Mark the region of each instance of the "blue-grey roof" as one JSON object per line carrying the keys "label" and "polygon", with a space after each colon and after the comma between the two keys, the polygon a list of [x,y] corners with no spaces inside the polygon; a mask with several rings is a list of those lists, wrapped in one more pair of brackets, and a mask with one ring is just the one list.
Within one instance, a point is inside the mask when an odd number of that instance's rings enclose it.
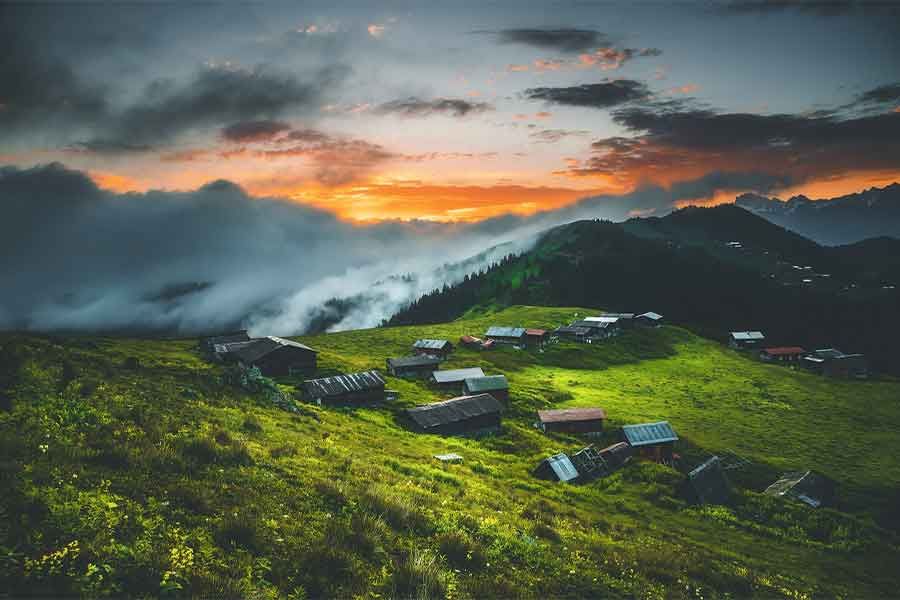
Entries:
{"label": "blue-grey roof", "polygon": [[508,337],[517,338],[522,337],[525,333],[525,329],[520,327],[512,327],[490,326],[486,333],[486,336],[491,337]]}
{"label": "blue-grey roof", "polygon": [[730,334],[733,339],[738,340],[761,340],[765,338],[764,334],[758,331],[741,331],[739,332],[731,332]]}
{"label": "blue-grey roof", "polygon": [[624,425],[622,429],[626,439],[630,445],[637,447],[675,441],[679,439],[671,426],[666,420],[661,422],[631,425]]}
{"label": "blue-grey roof", "polygon": [[547,462],[559,479],[561,481],[565,482],[576,478],[580,475],[577,470],[567,455],[562,453],[547,458]]}
{"label": "blue-grey roof", "polygon": [[414,348],[419,349],[436,349],[438,350],[443,349],[451,343],[447,340],[437,339],[418,339],[413,345]]}
{"label": "blue-grey roof", "polygon": [[469,378],[480,377],[484,376],[483,370],[479,367],[467,368],[448,370],[438,370],[433,372],[432,375],[436,383],[442,384],[447,383],[460,383]]}
{"label": "blue-grey roof", "polygon": [[501,390],[507,390],[509,387],[508,381],[504,375],[491,375],[493,376],[475,377],[468,378],[464,381],[467,390],[471,393],[496,391]]}

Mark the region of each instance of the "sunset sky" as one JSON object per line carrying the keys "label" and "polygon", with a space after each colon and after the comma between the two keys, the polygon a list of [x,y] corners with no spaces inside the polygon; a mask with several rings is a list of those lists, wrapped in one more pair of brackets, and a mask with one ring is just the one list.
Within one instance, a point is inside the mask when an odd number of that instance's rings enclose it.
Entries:
{"label": "sunset sky", "polygon": [[[587,196],[624,194],[649,185],[687,184],[679,203],[725,201],[748,189],[784,197],[798,193],[823,198],[900,180],[900,30],[897,5],[856,2],[615,3],[587,2],[416,2],[165,4],[3,5],[0,16],[0,164],[26,168],[55,161],[88,174],[100,187],[112,191],[193,190],[219,178],[234,182],[253,196],[277,196],[320,208],[349,220],[410,219],[471,221],[507,213],[526,214],[557,208]],[[713,174],[718,184],[693,188],[690,183]],[[655,210],[635,205],[634,214]]]}

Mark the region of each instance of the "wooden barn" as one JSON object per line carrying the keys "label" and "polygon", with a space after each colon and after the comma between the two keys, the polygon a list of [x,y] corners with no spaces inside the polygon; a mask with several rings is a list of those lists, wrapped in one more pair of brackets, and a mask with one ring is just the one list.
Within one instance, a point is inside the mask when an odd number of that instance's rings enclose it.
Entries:
{"label": "wooden barn", "polygon": [[666,421],[660,422],[622,426],[622,433],[624,440],[631,445],[639,456],[659,462],[670,463],[673,459],[674,442],[679,439],[670,424]]}
{"label": "wooden barn", "polygon": [[433,371],[437,369],[441,362],[440,357],[428,355],[418,355],[396,358],[390,358],[386,360],[387,372],[391,375],[397,377],[429,377]]}
{"label": "wooden barn", "polygon": [[823,475],[810,471],[802,471],[786,473],[766,489],[763,493],[773,496],[786,498],[802,502],[814,508],[829,504],[833,501],[835,493],[835,485],[834,481]]}
{"label": "wooden barn", "polygon": [[319,405],[360,405],[384,401],[385,395],[385,381],[376,370],[347,374],[323,378],[308,380],[304,383],[304,390],[307,398]]}
{"label": "wooden barn", "polygon": [[524,343],[525,329],[520,327],[512,327],[490,326],[486,333],[486,339],[492,340],[496,343],[520,345]]}
{"label": "wooden barn", "polygon": [[651,312],[642,313],[634,317],[634,321],[635,325],[645,327],[651,327],[653,328],[662,326],[664,320],[663,315],[651,311]]}
{"label": "wooden barn", "polygon": [[503,374],[497,375],[478,377],[466,378],[463,383],[462,389],[464,395],[472,395],[484,393],[489,393],[497,399],[503,402],[508,401],[509,393],[509,384],[507,378]]}
{"label": "wooden barn", "polygon": [[763,344],[765,337],[763,333],[759,331],[737,331],[729,333],[728,345],[732,348],[737,349],[754,349],[759,347]]}
{"label": "wooden barn", "polygon": [[273,336],[248,340],[214,345],[215,356],[224,362],[232,362],[244,365],[257,367],[264,376],[282,376],[294,374],[310,374],[315,372],[317,364],[317,352],[304,344]]}
{"label": "wooden barn", "polygon": [[538,427],[544,432],[558,432],[582,434],[600,434],[603,430],[603,423],[607,417],[605,411],[601,408],[571,408],[565,409],[542,410],[538,411]]}
{"label": "wooden barn", "polygon": [[760,350],[759,354],[760,360],[767,362],[792,363],[798,362],[806,352],[802,347],[794,347],[786,346],[784,347],[771,347]]}
{"label": "wooden barn", "polygon": [[412,346],[415,354],[420,355],[430,355],[445,358],[454,350],[453,346],[451,342],[447,340],[437,339],[418,339]]}
{"label": "wooden barn", "polygon": [[687,494],[690,501],[699,504],[727,504],[731,497],[731,488],[720,460],[718,456],[713,456],[689,472],[687,476]]}
{"label": "wooden barn", "polygon": [[468,368],[445,370],[436,370],[432,372],[431,378],[431,382],[439,387],[460,389],[464,381],[469,378],[485,377],[483,370],[479,367],[473,368]]}
{"label": "wooden barn", "polygon": [[501,423],[502,404],[490,394],[478,394],[470,396],[462,396],[443,401],[415,407],[406,411],[416,430],[421,432],[448,435],[474,434],[498,430]]}

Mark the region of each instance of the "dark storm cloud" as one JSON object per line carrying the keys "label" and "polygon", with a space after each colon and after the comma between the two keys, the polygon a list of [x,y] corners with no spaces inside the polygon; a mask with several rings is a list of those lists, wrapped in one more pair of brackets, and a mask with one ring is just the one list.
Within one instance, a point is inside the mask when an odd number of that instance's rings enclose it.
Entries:
{"label": "dark storm cloud", "polygon": [[633,80],[622,79],[601,83],[589,84],[567,87],[546,87],[532,88],[525,90],[524,94],[527,99],[542,100],[549,103],[573,106],[599,108],[607,108],[648,97],[651,93],[644,83]]}
{"label": "dark storm cloud", "polygon": [[462,117],[472,114],[482,113],[494,110],[494,106],[486,102],[476,102],[463,99],[447,98],[438,98],[427,100],[415,97],[390,101],[375,107],[375,112],[381,114],[395,114],[407,117],[427,117],[437,114],[456,117]]}
{"label": "dark storm cloud", "polygon": [[878,103],[882,104],[889,103],[900,103],[900,82],[880,86],[860,94],[858,101],[865,103]]}
{"label": "dark storm cloud", "polygon": [[[0,329],[145,330],[190,333],[250,324],[255,333],[287,335],[302,332],[329,298],[363,298],[339,327],[373,326],[416,297],[516,251],[527,249],[539,231],[576,219],[591,218],[623,219],[635,213],[665,214],[682,198],[713,193],[720,186],[748,185],[752,176],[736,174],[713,175],[669,189],[645,186],[626,196],[593,196],[571,206],[526,217],[506,216],[471,224],[403,223],[391,222],[368,226],[353,226],[328,213],[280,199],[250,198],[239,186],[221,180],[192,191],[118,194],[101,190],[84,174],[56,164],[28,169],[0,168],[0,247],[3,294],[0,298]],[[479,254],[462,269],[441,267]],[[760,178],[758,191],[765,194],[770,181]]]}
{"label": "dark storm cloud", "polygon": [[222,129],[222,138],[228,141],[237,142],[249,142],[269,140],[286,131],[291,129],[289,124],[281,121],[265,120],[258,120],[254,121],[244,121],[232,124]]}
{"label": "dark storm cloud", "polygon": [[474,33],[488,34],[494,36],[501,43],[526,45],[546,50],[553,50],[565,53],[574,53],[609,45],[610,41],[605,33],[593,29],[561,28],[552,29],[544,28],[513,28],[493,31],[479,31]]}

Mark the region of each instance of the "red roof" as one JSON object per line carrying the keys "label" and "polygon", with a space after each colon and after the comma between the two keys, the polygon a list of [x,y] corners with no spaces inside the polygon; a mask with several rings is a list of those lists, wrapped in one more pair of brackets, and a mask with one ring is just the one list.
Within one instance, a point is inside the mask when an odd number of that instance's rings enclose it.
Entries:
{"label": "red roof", "polygon": [[480,343],[483,341],[476,337],[469,335],[464,335],[460,337],[460,342],[466,344],[476,343]]}
{"label": "red roof", "polygon": [[526,329],[524,334],[531,336],[543,336],[547,334],[547,331],[542,329]]}
{"label": "red roof", "polygon": [[539,420],[544,423],[557,422],[573,422],[593,420],[606,420],[606,412],[601,408],[573,408],[571,409],[539,410],[538,413]]}
{"label": "red roof", "polygon": [[800,347],[775,347],[771,348],[766,348],[762,351],[771,355],[787,355],[800,354],[805,352],[804,348]]}

